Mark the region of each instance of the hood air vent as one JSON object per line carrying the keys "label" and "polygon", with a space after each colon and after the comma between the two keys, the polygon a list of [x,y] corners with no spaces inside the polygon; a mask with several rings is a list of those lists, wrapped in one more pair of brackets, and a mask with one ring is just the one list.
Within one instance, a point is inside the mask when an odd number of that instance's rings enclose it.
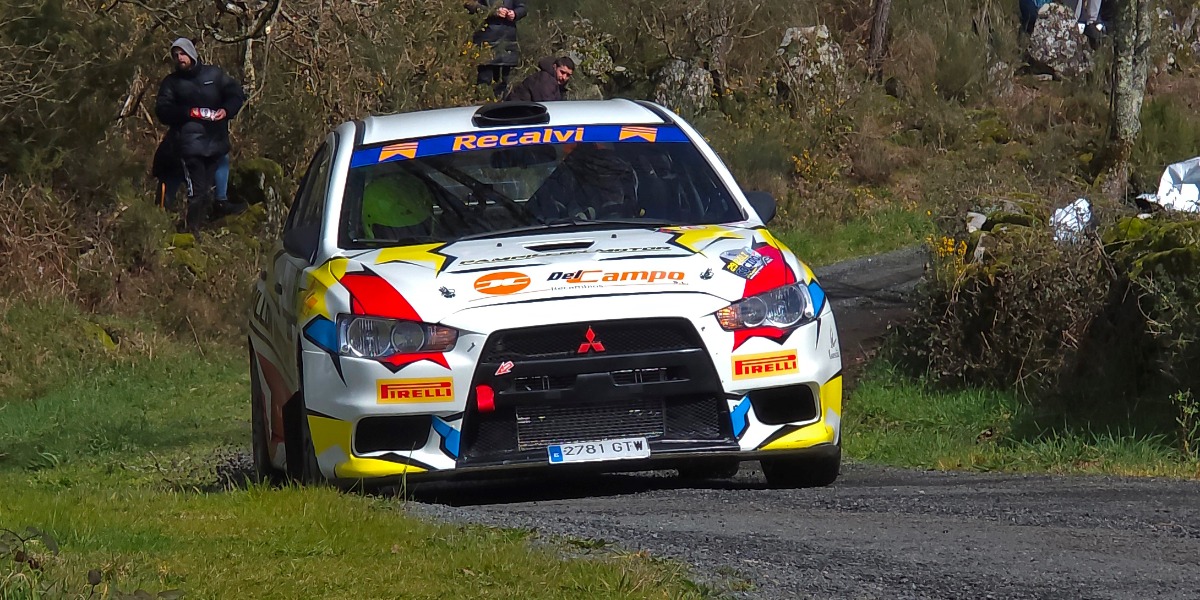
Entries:
{"label": "hood air vent", "polygon": [[523,247],[534,252],[551,252],[556,251],[579,250],[587,249],[595,243],[589,240],[565,241],[550,242],[524,245]]}

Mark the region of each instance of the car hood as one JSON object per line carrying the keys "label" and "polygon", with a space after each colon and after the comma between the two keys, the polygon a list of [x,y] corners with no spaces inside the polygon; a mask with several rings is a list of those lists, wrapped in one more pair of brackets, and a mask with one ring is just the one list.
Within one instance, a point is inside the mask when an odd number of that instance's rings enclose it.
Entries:
{"label": "car hood", "polygon": [[[728,226],[690,226],[637,229],[561,232],[370,250],[336,258],[319,268],[331,276],[313,279],[339,279],[349,293],[353,312],[372,312],[367,307],[381,303],[364,297],[384,289],[396,294],[425,322],[438,322],[455,313],[477,307],[539,302],[546,300],[638,294],[684,293],[704,294],[730,302],[786,284],[811,279],[811,272],[763,228],[743,228]],[[325,286],[317,286],[309,293],[321,291]]]}

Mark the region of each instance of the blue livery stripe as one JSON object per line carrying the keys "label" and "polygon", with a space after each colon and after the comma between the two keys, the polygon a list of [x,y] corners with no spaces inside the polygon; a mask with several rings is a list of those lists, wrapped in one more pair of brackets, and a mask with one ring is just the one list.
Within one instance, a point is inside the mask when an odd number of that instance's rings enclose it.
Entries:
{"label": "blue livery stripe", "polygon": [[587,142],[598,143],[685,143],[689,141],[682,130],[674,126],[646,126],[590,125],[525,128],[479,131],[410,140],[401,140],[382,146],[356,150],[351,157],[351,169],[380,163],[484,149]]}

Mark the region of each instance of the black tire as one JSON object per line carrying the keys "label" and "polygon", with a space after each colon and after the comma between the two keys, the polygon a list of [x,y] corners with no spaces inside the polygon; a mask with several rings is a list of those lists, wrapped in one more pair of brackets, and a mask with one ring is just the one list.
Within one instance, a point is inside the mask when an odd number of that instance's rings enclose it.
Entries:
{"label": "black tire", "polygon": [[768,484],[772,487],[781,488],[800,488],[823,487],[832,484],[840,475],[841,449],[838,445],[830,454],[801,458],[762,459],[761,465]]}
{"label": "black tire", "polygon": [[252,476],[254,481],[259,483],[266,482],[274,484],[279,483],[281,479],[280,474],[271,464],[268,446],[269,442],[263,405],[264,399],[261,382],[258,375],[254,353],[253,346],[248,343],[250,356],[249,368],[250,372],[251,388],[250,402],[252,427],[251,438],[251,444],[253,471]]}
{"label": "black tire", "polygon": [[307,418],[307,412],[301,392],[297,392],[283,408],[285,427],[284,431],[287,474],[288,480],[303,485],[314,485],[326,482],[318,466]]}
{"label": "black tire", "polygon": [[709,460],[711,461],[698,462],[682,465],[678,468],[679,478],[693,480],[726,479],[733,478],[738,473],[740,466],[740,461],[734,460]]}

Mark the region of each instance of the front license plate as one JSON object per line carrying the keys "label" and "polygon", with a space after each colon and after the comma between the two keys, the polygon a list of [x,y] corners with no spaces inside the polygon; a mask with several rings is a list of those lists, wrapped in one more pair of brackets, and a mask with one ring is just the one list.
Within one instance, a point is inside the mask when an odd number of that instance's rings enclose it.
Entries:
{"label": "front license plate", "polygon": [[650,456],[650,449],[645,437],[627,438],[547,446],[549,461],[552,464],[586,462],[611,460],[645,458]]}

